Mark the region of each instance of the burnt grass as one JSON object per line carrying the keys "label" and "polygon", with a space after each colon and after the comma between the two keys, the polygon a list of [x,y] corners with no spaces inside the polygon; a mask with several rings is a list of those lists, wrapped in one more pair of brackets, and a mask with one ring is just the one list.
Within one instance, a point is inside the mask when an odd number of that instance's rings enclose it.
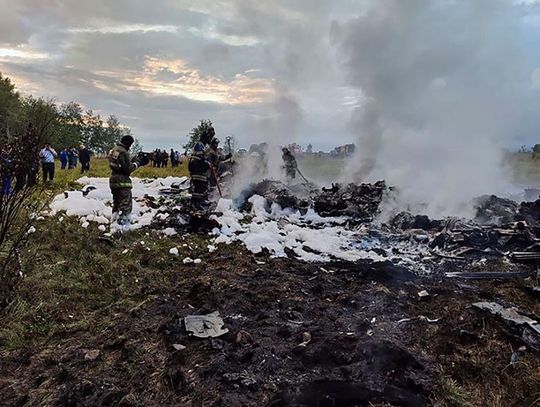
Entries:
{"label": "burnt grass", "polygon": [[[204,237],[194,236],[160,239],[142,234],[104,242],[92,230],[81,232],[77,225],[50,226],[49,232],[77,232],[70,241],[46,242],[37,235],[36,249],[49,254],[34,254],[32,270],[21,283],[11,305],[1,312],[0,405],[29,406],[372,406],[530,406],[540,405],[540,355],[522,337],[523,328],[513,327],[491,315],[470,307],[474,301],[492,301],[515,305],[530,316],[540,315],[539,299],[525,289],[532,280],[470,281],[443,278],[440,273],[422,277],[389,263],[350,263],[310,264],[291,259],[271,259],[264,255],[255,256],[236,244],[208,254]],[[188,336],[180,320],[187,315],[204,314],[218,310],[230,332],[217,339],[199,339]],[[167,253],[174,242],[196,246],[201,265],[185,265]],[[512,353],[525,345],[515,364],[509,366]],[[417,292],[427,290],[430,296],[422,300]],[[466,265],[448,266],[460,272]]]}

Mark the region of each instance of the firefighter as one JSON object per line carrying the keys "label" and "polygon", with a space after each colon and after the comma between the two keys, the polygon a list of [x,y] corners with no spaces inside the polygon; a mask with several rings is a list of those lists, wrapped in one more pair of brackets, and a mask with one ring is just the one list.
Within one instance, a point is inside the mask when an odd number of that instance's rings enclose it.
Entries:
{"label": "firefighter", "polygon": [[[224,171],[224,164],[232,159],[232,154],[223,155],[223,152],[219,148],[219,140],[215,137],[213,137],[208,148],[206,150],[206,155],[210,166],[214,168],[216,175],[221,176]],[[210,179],[210,184],[215,187],[216,181],[212,175]]]}
{"label": "firefighter", "polygon": [[201,208],[206,205],[208,196],[208,174],[210,167],[210,165],[205,155],[205,147],[202,142],[198,142],[195,146],[192,154],[189,159],[188,168],[190,172],[191,180],[192,206],[196,208]]}
{"label": "firefighter", "polygon": [[112,174],[110,178],[110,187],[113,197],[113,220],[117,220],[120,225],[126,224],[132,211],[132,184],[130,174],[139,167],[148,164],[149,160],[147,155],[140,155],[131,159],[129,150],[134,141],[133,136],[124,136],[118,144],[109,152],[108,158]]}
{"label": "firefighter", "polygon": [[210,126],[204,130],[200,136],[199,140],[205,147],[208,146],[215,137],[215,131],[213,127],[214,126]]}
{"label": "firefighter", "polygon": [[284,162],[284,166],[286,175],[286,177],[289,181],[295,179],[296,177],[297,167],[297,163],[296,159],[293,154],[292,154],[288,148],[284,147],[283,149],[282,147],[282,158]]}

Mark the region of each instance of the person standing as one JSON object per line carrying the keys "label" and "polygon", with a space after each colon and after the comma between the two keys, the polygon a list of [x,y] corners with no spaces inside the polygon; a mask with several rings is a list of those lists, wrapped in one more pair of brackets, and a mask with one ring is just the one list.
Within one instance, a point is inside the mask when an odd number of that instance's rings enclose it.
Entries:
{"label": "person standing", "polygon": [[43,175],[43,182],[46,183],[49,181],[51,182],[54,180],[55,170],[55,159],[57,156],[56,152],[49,143],[45,143],[44,148],[40,151],[39,156],[41,158]]}
{"label": "person standing", "polygon": [[162,160],[162,167],[165,168],[168,166],[168,162],[169,156],[166,150],[162,150],[161,154]]}
{"label": "person standing", "polygon": [[205,156],[205,147],[202,142],[198,142],[194,147],[193,153],[189,159],[188,167],[191,179],[191,191],[192,195],[191,202],[193,207],[201,209],[206,205],[208,196],[208,172],[210,168],[210,165]]}
{"label": "person standing", "polygon": [[155,155],[154,167],[160,168],[161,166],[161,153],[159,149],[156,149],[154,153]]}
{"label": "person standing", "polygon": [[65,170],[68,164],[68,153],[65,147],[60,151],[59,156],[61,164],[61,169],[64,170]]}
{"label": "person standing", "polygon": [[80,147],[79,154],[79,158],[81,165],[81,174],[83,174],[90,171],[90,162],[91,156],[90,152],[86,147],[85,145],[81,144]]}
{"label": "person standing", "polygon": [[294,180],[296,178],[297,164],[296,158],[294,156],[288,148],[284,147],[283,149],[282,147],[282,158],[284,162],[284,166],[286,175],[286,178],[290,181]]}
{"label": "person standing", "polygon": [[206,150],[206,155],[210,165],[213,168],[210,179],[210,185],[215,186],[219,180],[215,177],[219,177],[223,171],[222,170],[222,163],[227,161],[232,157],[232,153],[225,156],[222,153],[219,147],[219,140],[216,136],[210,142],[209,146]]}
{"label": "person standing", "polygon": [[110,178],[110,187],[113,198],[113,220],[117,220],[118,224],[123,225],[129,222],[129,215],[132,213],[132,182],[130,177],[131,173],[140,166],[148,164],[149,160],[146,156],[136,157],[132,160],[129,153],[130,148],[134,142],[133,136],[124,136],[116,146],[110,151],[108,156],[109,164],[112,174]]}
{"label": "person standing", "polygon": [[0,154],[0,169],[2,185],[0,196],[10,195],[12,191],[13,167],[13,161],[10,153],[7,149],[3,149]]}
{"label": "person standing", "polygon": [[68,169],[73,169],[74,167],[74,161],[73,152],[71,148],[67,148],[68,164]]}
{"label": "person standing", "polygon": [[71,150],[73,159],[73,168],[76,168],[78,164],[79,153],[77,148],[75,147],[74,146]]}

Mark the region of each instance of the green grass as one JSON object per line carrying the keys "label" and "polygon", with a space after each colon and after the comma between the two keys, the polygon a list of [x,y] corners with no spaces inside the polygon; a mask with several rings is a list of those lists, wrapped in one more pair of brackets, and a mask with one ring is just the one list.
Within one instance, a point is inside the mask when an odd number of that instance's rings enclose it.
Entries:
{"label": "green grass", "polygon": [[[133,177],[146,178],[154,178],[172,176],[189,176],[186,161],[180,166],[174,168],[170,166],[166,168],[156,168],[148,166],[142,167],[135,171],[132,175]],[[52,188],[56,190],[63,190],[78,186],[77,185],[76,180],[81,177],[80,166],[76,169],[66,170],[60,170],[60,165],[57,161],[55,179]],[[111,173],[108,164],[108,160],[105,158],[94,158],[91,162],[91,168],[89,173],[85,174],[90,177],[109,177]]]}
{"label": "green grass", "polygon": [[[68,218],[61,222],[55,218],[37,222],[37,229],[24,253],[23,268],[25,276],[19,284],[9,305],[0,312],[0,350],[9,350],[38,345],[76,331],[97,332],[112,323],[111,314],[129,311],[148,298],[149,293],[166,291],[182,263],[183,257],[202,257],[208,252],[206,236],[193,235],[185,240],[181,236],[165,237],[150,231],[133,232],[110,241],[99,240],[101,235],[95,224],[83,230],[76,219]],[[170,247],[178,247],[180,255],[175,257],[169,254]],[[182,245],[188,241],[191,249]]]}
{"label": "green grass", "polygon": [[328,157],[324,158],[313,156],[308,156],[298,160],[298,167],[304,176],[309,179],[320,180],[337,182],[346,164],[346,159],[342,158],[332,158]]}
{"label": "green grass", "polygon": [[536,159],[537,160],[532,159],[531,153],[515,153],[508,156],[506,162],[511,170],[513,181],[519,184],[534,185],[540,184],[540,160]]}

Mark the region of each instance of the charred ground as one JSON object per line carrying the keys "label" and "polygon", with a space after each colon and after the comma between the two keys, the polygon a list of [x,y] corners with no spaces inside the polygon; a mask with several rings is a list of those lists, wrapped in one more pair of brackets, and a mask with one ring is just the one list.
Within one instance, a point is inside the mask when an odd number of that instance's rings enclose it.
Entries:
{"label": "charred ground", "polygon": [[[208,254],[205,235],[169,238],[138,231],[119,240],[104,240],[94,228],[82,231],[76,222],[47,220],[38,230],[27,267],[31,270],[1,317],[0,405],[210,405],[221,406],[272,405],[323,405],[469,406],[490,405],[535,406],[540,398],[540,368],[534,337],[524,337],[523,327],[513,327],[494,316],[471,307],[473,302],[490,301],[516,306],[531,318],[540,313],[537,294],[527,288],[533,284],[535,265],[516,265],[512,268],[529,272],[530,277],[510,280],[464,280],[444,278],[444,271],[506,270],[509,265],[496,258],[483,262],[449,260],[431,275],[421,277],[392,264],[371,262],[310,264],[291,259],[271,259],[264,255],[256,256],[235,244]],[[190,338],[181,324],[182,316],[219,311],[230,333],[215,340]],[[188,254],[202,258],[201,265],[183,265],[179,259]],[[173,243],[181,248],[180,257],[173,257],[167,252]],[[430,295],[422,299],[417,293],[425,289]]]}

